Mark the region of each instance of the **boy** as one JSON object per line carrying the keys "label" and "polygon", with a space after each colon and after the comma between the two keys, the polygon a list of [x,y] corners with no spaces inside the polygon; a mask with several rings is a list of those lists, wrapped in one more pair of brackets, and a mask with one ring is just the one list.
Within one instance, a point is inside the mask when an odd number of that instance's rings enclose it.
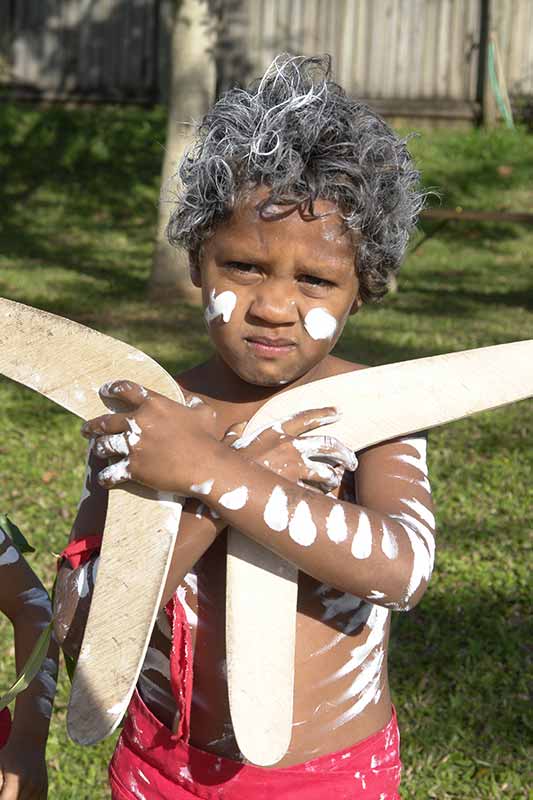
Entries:
{"label": "boy", "polygon": [[[17,696],[13,723],[6,742],[0,750],[0,800],[44,800],[47,795],[47,773],[45,759],[45,750],[56,687],[58,648],[53,641],[40,670],[28,688]],[[23,668],[42,631],[51,621],[52,611],[49,596],[39,580],[6,533],[0,528],[0,609],[10,620],[14,629],[17,673]],[[2,715],[7,718],[7,708]]]}
{"label": "boy", "polygon": [[[123,400],[125,413],[103,416],[83,426],[92,443],[86,490],[72,536],[75,541],[103,530],[106,491],[129,479],[187,498],[158,623],[110,770],[114,798],[306,798],[396,798],[400,777],[398,734],[388,688],[386,665],[390,609],[410,609],[423,595],[433,565],[434,523],[423,436],[388,442],[355,454],[317,429],[330,421],[336,409],[318,409],[278,423],[254,438],[241,436],[247,419],[272,395],[296,385],[364,367],[329,355],[347,320],[365,302],[380,299],[399,264],[422,201],[416,189],[418,178],[404,144],[367,108],[350,100],[329,78],[329,60],[281,56],[251,89],[231,91],[217,102],[200,125],[198,141],[180,166],[183,191],[169,224],[169,241],[189,249],[192,281],[201,289],[214,356],[175,378],[189,395],[186,408],[130,382],[120,380],[102,387],[102,394]],[[293,736],[289,750],[281,762],[266,770],[244,763],[233,736],[227,698],[224,639],[226,529],[231,525],[299,567]],[[83,542],[85,564],[62,567],[59,580],[66,614],[62,623],[74,650],[92,585],[95,561]],[[84,586],[84,603],[80,603],[78,585]],[[115,459],[104,469],[100,458]],[[298,438],[316,428],[315,436]]]}

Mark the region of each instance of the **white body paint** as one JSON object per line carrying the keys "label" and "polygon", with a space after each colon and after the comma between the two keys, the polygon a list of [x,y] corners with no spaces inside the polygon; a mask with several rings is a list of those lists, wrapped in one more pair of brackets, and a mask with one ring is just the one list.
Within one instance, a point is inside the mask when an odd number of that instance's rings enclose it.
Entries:
{"label": "white body paint", "polygon": [[41,608],[49,614],[51,614],[51,601],[46,591],[37,587],[34,587],[30,589],[22,592],[18,596],[24,605],[37,607]]}
{"label": "white body paint", "polygon": [[202,482],[198,484],[191,485],[191,491],[203,495],[208,495],[212,488],[214,483],[214,479],[210,479]]}
{"label": "white body paint", "polygon": [[134,418],[126,418],[130,428],[130,431],[125,434],[129,447],[136,445],[139,441],[141,436],[142,430]]}
{"label": "white body paint", "polygon": [[307,502],[302,500],[298,503],[289,523],[289,535],[295,542],[303,546],[310,546],[316,540],[317,534],[317,529],[313,519]]}
{"label": "white body paint", "polygon": [[235,293],[231,291],[225,291],[216,296],[214,288],[211,293],[209,302],[204,312],[204,317],[208,325],[217,317],[221,316],[224,323],[229,322],[236,304],[237,298]]}
{"label": "white body paint", "polygon": [[372,549],[372,534],[370,522],[367,515],[363,510],[360,513],[358,528],[355,534],[352,542],[351,551],[353,556],[358,559],[366,559],[371,555]]}
{"label": "white body paint", "polygon": [[124,459],[116,463],[110,465],[103,469],[99,474],[100,479],[104,481],[109,481],[113,484],[132,479],[129,467],[129,459]]}
{"label": "white body paint", "polygon": [[243,485],[231,491],[224,493],[219,500],[219,504],[231,510],[239,510],[245,506],[248,498],[248,491],[247,487]]}
{"label": "white body paint", "polygon": [[20,557],[19,553],[15,547],[10,544],[5,551],[0,556],[0,566],[5,566],[13,564],[17,562]]}
{"label": "white body paint", "polygon": [[312,339],[317,340],[332,339],[337,329],[337,320],[325,308],[312,308],[306,315],[304,319],[304,326],[307,332]]}
{"label": "white body paint", "polygon": [[326,529],[328,537],[333,543],[340,543],[346,540],[348,533],[344,509],[340,503],[333,506],[326,520]]}
{"label": "white body paint", "polygon": [[266,524],[273,530],[280,532],[287,528],[289,519],[288,500],[287,496],[282,487],[276,486],[273,490],[266,504],[263,517]]}
{"label": "white body paint", "polygon": [[383,531],[381,543],[382,550],[386,557],[391,560],[397,558],[398,554],[398,544],[394,533],[387,527],[386,523],[383,523]]}

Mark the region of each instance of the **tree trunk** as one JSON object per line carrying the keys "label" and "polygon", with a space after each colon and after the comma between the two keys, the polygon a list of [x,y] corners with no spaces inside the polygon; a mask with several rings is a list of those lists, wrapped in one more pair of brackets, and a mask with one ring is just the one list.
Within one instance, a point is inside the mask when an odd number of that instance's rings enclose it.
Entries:
{"label": "tree trunk", "polygon": [[205,114],[214,97],[215,81],[215,69],[213,60],[207,51],[212,45],[212,26],[208,24],[208,8],[205,0],[178,0],[173,21],[168,99],[168,117],[166,143],[162,169],[157,238],[153,258],[149,287],[150,298],[160,301],[174,301],[177,297],[199,303],[199,291],[193,287],[189,277],[187,253],[170,246],[166,240],[165,231],[178,184],[175,175],[178,161],[192,140],[191,121],[198,120]]}

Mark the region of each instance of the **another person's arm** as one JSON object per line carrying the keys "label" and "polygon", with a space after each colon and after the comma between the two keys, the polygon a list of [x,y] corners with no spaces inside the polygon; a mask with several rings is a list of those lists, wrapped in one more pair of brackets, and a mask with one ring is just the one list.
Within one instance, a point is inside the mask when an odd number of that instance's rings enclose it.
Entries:
{"label": "another person's arm", "polygon": [[[0,752],[0,767],[2,779],[0,793],[0,800],[41,800],[47,796],[47,773],[45,759],[45,751],[57,681],[58,657],[57,645],[52,642],[39,672],[28,688],[17,696],[12,727],[8,742]],[[51,603],[47,592],[29,565],[7,536],[3,537],[0,546],[0,609],[13,624],[15,643],[15,658],[17,675],[23,669],[39,637],[51,620]]]}

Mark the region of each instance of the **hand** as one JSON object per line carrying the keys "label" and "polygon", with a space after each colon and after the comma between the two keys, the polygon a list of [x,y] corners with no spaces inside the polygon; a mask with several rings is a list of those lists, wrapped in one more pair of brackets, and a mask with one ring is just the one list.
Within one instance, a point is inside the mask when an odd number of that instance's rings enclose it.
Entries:
{"label": "hand", "polygon": [[6,745],[0,752],[0,800],[46,800],[48,793],[48,781],[46,764],[44,756],[44,748],[32,749],[26,738],[22,740],[10,738]]}
{"label": "hand", "polygon": [[130,479],[160,491],[187,495],[195,479],[195,467],[209,461],[211,447],[218,442],[215,431],[216,414],[208,404],[193,398],[187,406],[175,402],[137,384],[126,381],[115,381],[100,388],[102,398],[119,402],[129,410],[122,413],[107,414],[89,421],[82,427],[82,434],[89,438],[95,438],[95,454],[100,458],[120,457],[99,473],[98,482],[110,489]]}
{"label": "hand", "polygon": [[258,435],[242,435],[247,422],[242,422],[231,426],[226,432],[223,441],[258,463],[294,483],[325,492],[332,491],[339,487],[344,470],[355,471],[357,464],[355,454],[334,437],[323,435],[299,437],[304,433],[335,421],[337,414],[334,408],[325,408],[301,412],[286,420],[281,420],[260,431]]}

